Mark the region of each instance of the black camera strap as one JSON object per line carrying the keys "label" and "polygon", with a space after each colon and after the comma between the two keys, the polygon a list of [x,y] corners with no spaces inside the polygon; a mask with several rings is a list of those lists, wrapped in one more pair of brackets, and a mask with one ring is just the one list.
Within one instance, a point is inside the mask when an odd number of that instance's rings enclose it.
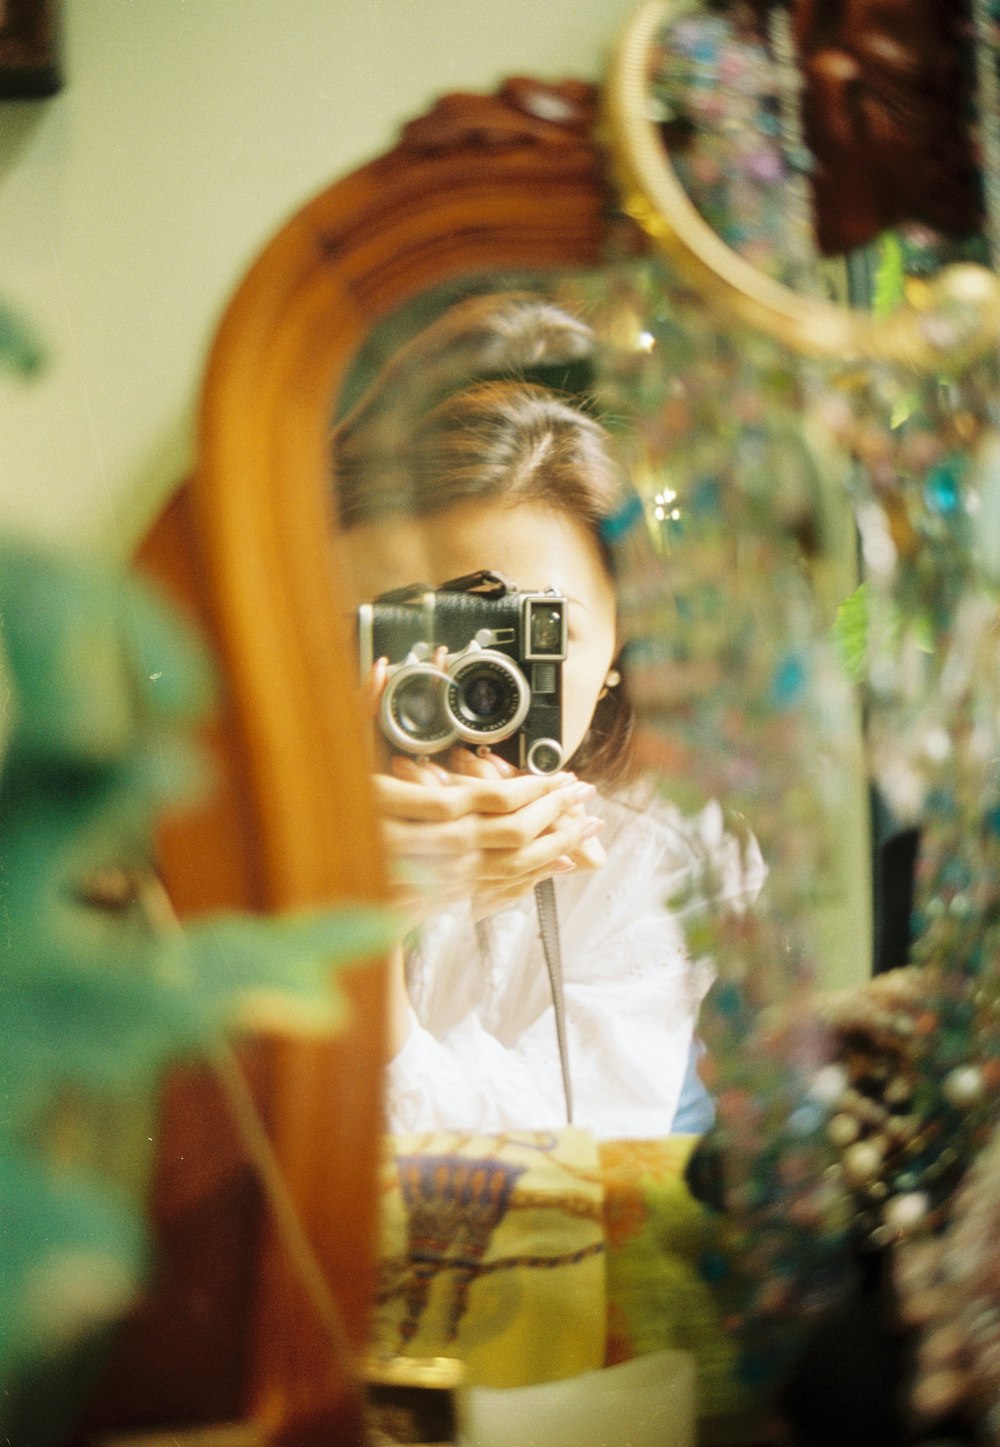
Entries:
{"label": "black camera strap", "polygon": [[556,901],[553,879],[549,878],[537,884],[534,889],[543,950],[547,968],[553,1005],[566,1111],[567,1124],[573,1125],[572,1093],[566,1025],[562,962]]}

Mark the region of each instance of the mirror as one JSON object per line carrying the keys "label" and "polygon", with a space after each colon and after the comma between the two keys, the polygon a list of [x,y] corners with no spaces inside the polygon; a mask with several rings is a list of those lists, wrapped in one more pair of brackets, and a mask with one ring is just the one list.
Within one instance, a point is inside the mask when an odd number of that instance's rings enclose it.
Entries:
{"label": "mirror", "polygon": [[[413,881],[402,892],[414,926],[405,951],[405,1032],[389,1070],[389,1124],[391,1131],[554,1129],[571,1119],[600,1138],[668,1136],[681,1111],[691,1124],[710,1113],[694,1069],[694,1019],[705,973],[685,957],[681,926],[665,903],[687,886],[705,841],[704,828],[655,799],[654,781],[628,765],[631,716],[622,671],[611,559],[603,531],[627,501],[598,397],[599,299],[595,280],[564,274],[549,279],[495,278],[461,300],[423,296],[418,324],[391,317],[390,361],[334,430],[333,457],[343,573],[359,624],[366,670],[382,657],[375,737],[380,751],[377,782],[392,862]],[[735,839],[714,858],[733,894],[745,888]],[[547,909],[555,913],[559,958],[544,933]],[[536,886],[559,877],[549,902]]]}
{"label": "mirror", "polygon": [[[201,819],[199,858],[217,860],[218,872],[188,868],[186,838],[165,841],[166,879],[182,911],[228,901],[271,907],[334,896],[371,897],[383,889],[348,621],[352,613],[330,546],[327,438],[331,406],[352,363],[380,323],[463,279],[489,274],[550,285],[641,249],[636,234],[616,216],[600,183],[601,161],[591,141],[595,97],[585,86],[545,87],[523,82],[490,99],[463,107],[444,106],[408,131],[401,146],[310,203],[273,241],[252,268],[223,319],[205,379],[198,472],[146,553],[177,570],[192,551],[177,539],[196,538],[202,576],[182,581],[189,595],[199,595],[226,664],[230,704],[221,751],[239,772],[230,792]],[[357,1340],[362,1340],[373,1278],[374,1236],[358,1237],[359,1203],[374,1186],[382,1067],[381,978],[371,972],[356,983],[356,1017],[351,1031],[328,1051],[282,1051],[269,1060],[270,1112],[279,1159]],[[309,1337],[306,1311],[276,1258],[268,1264],[268,1299],[256,1324],[263,1381],[287,1390],[289,1360],[283,1343]],[[595,1221],[594,1181],[612,1158],[555,1160],[562,1181],[576,1181],[567,1254],[594,1263]],[[323,1345],[315,1340],[290,1370],[307,1398]],[[658,1168],[680,1182],[680,1160],[665,1146]],[[518,1160],[503,1162],[502,1179],[534,1181]],[[599,1365],[601,1345],[588,1338],[581,1365]],[[321,1138],[328,1167],[318,1172],[315,1144]],[[345,1158],[352,1163],[350,1183],[334,1167]],[[341,1113],[331,1103],[350,1099],[358,1108]],[[620,1163],[620,1180],[628,1180],[627,1152]],[[604,305],[610,332],[616,311]]]}
{"label": "mirror", "polygon": [[[881,34],[877,14],[831,23],[828,34],[807,6],[793,18],[784,7],[761,7],[760,14],[718,15],[699,0],[646,0],[631,16],[610,68],[606,99],[610,136],[627,209],[678,271],[709,303],[803,355],[839,362],[880,362],[928,370],[946,368],[954,355],[981,355],[993,345],[1000,311],[1000,288],[984,266],[966,263],[948,266],[886,316],[829,300],[816,237],[829,253],[842,254],[900,222],[918,219],[945,233],[974,238],[983,223],[969,134],[957,119],[971,102],[958,54],[959,37],[946,31],[933,40],[916,28],[909,51]],[[845,46],[839,61],[857,69],[851,46],[866,49],[876,75],[856,74],[852,82],[870,113],[884,108],[889,120],[873,120],[874,135],[845,142],[858,120],[837,110],[840,99],[816,66],[837,64],[837,42]],[[867,186],[886,195],[857,210],[858,233],[851,233],[851,206]],[[931,108],[940,123],[931,143],[913,118]],[[934,310],[950,313],[949,326],[928,321]],[[877,224],[870,221],[870,206],[886,207]],[[938,198],[943,191],[951,201],[942,214]],[[721,85],[725,63],[738,66]],[[943,151],[929,168],[926,156]],[[726,95],[718,106],[705,97]]]}
{"label": "mirror", "polygon": [[[548,448],[547,478],[569,465],[574,499],[599,474],[593,506],[609,525],[618,509],[646,492],[645,476],[674,479],[674,520],[689,510],[689,478],[710,467],[722,487],[740,485],[723,453],[737,451],[732,429],[709,396],[714,342],[702,308],[680,308],[668,279],[634,262],[576,274],[479,278],[423,295],[371,336],[348,385],[332,444],[342,507],[341,565],[355,608],[391,590],[369,658],[394,647],[374,735],[404,780],[455,781],[453,755],[480,742],[479,720],[453,716],[468,703],[466,683],[448,684],[428,660],[403,662],[417,635],[395,642],[401,588],[420,581],[436,586],[490,567],[531,588],[587,593],[557,577],[560,566],[579,576],[560,549],[558,528],[537,559],[524,536],[544,538],[551,521],[536,505],[564,510],[556,485],[533,477],[515,447],[523,427],[533,449]],[[734,779],[716,778],[719,792],[699,793],[697,762],[665,774],[657,803],[657,768],[610,774],[581,744],[581,724],[572,722],[566,763],[611,791],[576,814],[610,824],[591,860],[564,869],[556,887],[578,1077],[576,1121],[603,1137],[659,1138],[674,1129],[693,1017],[663,986],[681,960],[676,921],[663,906],[712,865],[736,894],[739,850],[735,837],[709,848],[692,821],[715,799],[739,795]],[[556,1050],[558,1036],[528,880],[509,898],[464,920],[460,902],[472,892],[457,852],[401,861],[428,870],[441,907],[424,914],[409,953],[410,1003],[419,997],[408,1049],[390,1069],[393,1129],[551,1127],[565,1121]],[[797,527],[811,536],[814,574],[826,614],[854,587],[850,512],[799,428],[794,408],[772,389],[753,445],[779,506],[792,513],[802,488],[815,490]],[[864,977],[866,933],[854,927],[855,951],[844,950],[844,916],[856,921],[866,908],[867,888],[856,850],[829,848],[821,869],[826,917],[825,984]],[[623,764],[631,730],[630,673],[616,638],[598,657],[585,711],[598,735],[623,720],[611,752]],[[855,714],[851,708],[837,769],[842,785],[836,833],[855,840],[865,835]],[[635,439],[654,410],[654,393],[676,388],[675,453],[672,472],[642,456]],[[419,824],[436,800],[381,780],[393,809],[421,811],[392,825],[416,850]],[[570,647],[563,669],[569,684],[587,647],[592,602],[569,604]],[[744,388],[741,404],[761,411],[764,401],[753,357],[732,354],[727,361]],[[492,606],[485,601],[470,636],[453,639],[448,676],[478,679],[467,645]],[[531,716],[502,733],[508,761],[524,765],[534,722]],[[547,407],[555,402],[558,425],[594,449],[588,456],[557,452]],[[667,1069],[665,1043],[687,1029],[678,1072]],[[659,531],[681,568],[681,526],[675,520]],[[425,708],[431,694],[440,701],[429,719],[408,716],[407,688]],[[707,638],[687,646],[697,668],[710,668]],[[683,705],[682,663],[662,664],[675,680],[675,708]],[[615,828],[615,800],[645,820]],[[694,441],[677,419],[688,406],[699,413]],[[615,714],[604,682],[610,665],[618,676]],[[765,801],[736,798],[752,824]],[[614,563],[606,540],[597,532],[603,575]],[[643,495],[651,527],[664,510]],[[532,672],[517,644],[512,652],[527,680]],[[684,797],[690,819],[667,809]],[[757,864],[744,858],[748,893]],[[412,761],[424,753],[433,761],[425,773]],[[497,910],[520,897],[516,916]],[[615,961],[632,983],[614,980]],[[726,439],[713,459],[711,437]],[[699,994],[692,974],[681,988]]]}
{"label": "mirror", "polygon": [[[462,540],[472,532],[480,552],[439,555],[442,528],[452,523],[446,508],[408,509],[405,500],[417,489],[432,488],[438,497],[452,460],[436,427],[456,417],[461,427],[463,464],[482,464],[482,455],[468,440],[486,433],[491,409],[508,399],[503,389],[521,384],[495,380],[505,369],[496,356],[496,337],[502,333],[510,346],[511,310],[535,319],[543,309],[564,345],[567,329],[576,342],[582,323],[590,334],[585,356],[590,368],[575,396],[568,386],[566,359],[546,357],[574,407],[589,398],[597,416],[614,420],[606,442],[621,468],[627,466],[636,492],[616,495],[615,506],[605,510],[605,521],[617,519],[627,496],[648,503],[648,521],[660,541],[644,565],[657,571],[654,598],[668,601],[687,591],[691,599],[704,595],[707,578],[690,573],[682,586],[676,579],[686,566],[681,514],[690,532],[697,517],[710,522],[718,536],[709,560],[714,573],[727,579],[723,612],[754,616],[767,647],[789,651],[796,636],[804,654],[814,641],[802,619],[812,615],[801,595],[801,544],[813,559],[811,586],[827,613],[823,626],[828,628],[830,599],[844,596],[854,584],[830,572],[837,545],[849,556],[852,541],[837,477],[825,477],[819,456],[809,449],[796,417],[800,399],[793,380],[795,368],[780,364],[772,350],[748,347],[742,352],[719,337],[701,305],[682,306],[665,278],[640,261],[575,273],[563,272],[546,278],[518,275],[496,278],[480,296],[481,281],[470,282],[472,299],[463,301],[453,286],[421,297],[410,316],[395,314],[387,320],[388,342],[374,336],[357,370],[394,382],[388,418],[379,418],[371,390],[354,388],[341,408],[341,431],[334,434],[334,470],[338,440],[345,445],[348,499],[345,504],[344,573],[350,576],[354,548],[360,544],[358,574],[365,582],[354,589],[354,604],[418,578],[439,586],[449,577],[498,563],[495,549],[508,547],[499,524],[482,539],[463,516]],[[721,873],[731,869],[721,888],[733,889],[732,877],[744,887],[755,866],[752,847],[741,856],[736,838],[723,839],[717,804],[701,823],[718,831],[713,841],[681,832],[678,813],[665,813],[682,800],[696,819],[708,800],[737,798],[753,828],[767,838],[766,858],[781,861],[781,911],[804,910],[796,889],[806,891],[810,909],[816,914],[816,879],[821,879],[840,929],[828,954],[845,974],[853,967],[861,979],[867,967],[864,932],[857,930],[858,915],[867,907],[867,882],[859,868],[853,895],[845,888],[844,863],[858,864],[858,849],[831,850],[829,836],[824,846],[822,820],[806,823],[801,811],[805,793],[800,786],[798,832],[790,836],[783,807],[781,775],[804,768],[801,759],[792,764],[797,728],[786,709],[766,719],[766,728],[784,735],[780,744],[763,729],[751,739],[722,734],[713,745],[707,733],[689,760],[655,751],[660,738],[648,727],[644,736],[649,781],[641,808],[633,808],[632,821],[641,842],[629,839],[628,827],[609,839],[604,864],[568,892],[569,876],[557,885],[569,991],[575,990],[575,1049],[569,1056],[585,1086],[577,1095],[578,1122],[599,1138],[654,1140],[668,1135],[674,1125],[677,1096],[657,1114],[640,1096],[644,1068],[658,1089],[683,1089],[691,1042],[692,1015],[683,1013],[676,998],[667,1001],[671,1020],[664,1020],[655,992],[641,978],[641,965],[653,961],[661,979],[685,949],[664,903],[690,883],[675,850],[661,843],[667,829],[684,839],[689,859],[702,844],[704,861]],[[544,959],[537,943],[531,956],[503,914],[493,916],[491,928],[505,930],[499,939],[456,926],[456,909],[438,910],[411,951],[409,979],[418,1020],[400,1054],[390,1065],[390,1125],[407,1139],[398,1146],[417,1180],[429,1159],[437,1173],[475,1149],[477,1161],[509,1166],[510,1160],[494,1161],[493,1148],[479,1139],[475,1145],[456,1145],[456,1131],[479,1137],[514,1127],[556,1127],[561,1123],[556,1032],[544,986]],[[739,695],[754,665],[745,639],[736,653],[733,636],[688,611],[686,653],[650,659],[645,669],[638,648],[651,642],[648,624],[632,617],[627,628],[632,652],[619,662],[631,686],[647,684],[642,700],[647,724],[658,703],[654,692],[669,681],[676,690],[671,705],[681,713],[688,692],[694,695],[710,687],[740,728],[746,723],[746,707]],[[455,1243],[448,1233],[447,1200],[427,1181],[428,1198],[418,1204],[429,1220],[433,1201],[441,1212],[435,1251],[440,1257],[429,1295],[417,1309],[402,1298],[405,1269],[390,1256],[379,1320],[389,1346],[434,1341],[435,1310],[439,1328],[449,1252]],[[863,831],[863,785],[853,710],[848,709],[848,728],[832,747],[827,737],[824,756],[837,785],[839,812],[834,833],[853,842]],[[766,478],[767,507],[797,543],[794,557],[787,560],[756,517],[738,515],[737,504],[726,504],[725,516],[716,517],[706,495],[695,501],[691,481],[708,472],[715,478],[714,493],[739,495],[749,466]],[[488,395],[477,390],[475,366],[469,383],[469,347],[462,348],[463,367],[446,373],[442,411],[434,413],[436,341],[442,325],[450,330],[452,362],[456,339],[471,330],[478,338],[486,317],[490,321],[494,352],[480,369],[491,378]],[[673,388],[673,472],[664,471],[662,459],[652,466],[655,437],[645,456],[640,431],[662,408],[664,389],[668,396]],[[482,975],[500,981],[500,991],[510,988],[510,970],[525,961],[529,967],[512,992],[517,1007],[530,1009],[527,1027],[501,1015],[500,1004],[478,993]],[[518,1029],[531,1036],[531,1081],[511,1087],[512,1071],[500,1055],[499,1045],[518,1055]],[[759,421],[751,447],[743,456],[724,414],[745,406],[755,410]],[[370,466],[371,507],[386,507],[390,525],[386,534],[357,522],[367,503],[354,494],[365,471]],[[614,1059],[615,1036],[609,1041],[587,1016],[587,986],[600,987],[600,1008],[624,1045],[625,1059]],[[621,583],[627,595],[641,578],[642,558],[629,550],[635,541],[624,535],[618,550]],[[754,942],[759,953],[787,959],[787,922],[783,935],[769,942],[763,925]],[[455,1348],[465,1354],[470,1339],[461,1332],[476,1329],[475,1303],[464,1299]],[[650,866],[649,849],[657,849],[675,864],[670,879]],[[523,932],[537,933],[529,898],[513,922]],[[850,917],[857,946],[854,960],[846,959],[844,917]],[[664,612],[657,620],[656,636],[665,639],[679,632]],[[534,357],[534,372],[520,361],[505,368],[518,376],[526,370],[537,387],[539,358]],[[703,793],[707,766],[713,760],[719,765],[713,794]],[[678,743],[686,731],[674,718],[664,732]],[[614,976],[615,965],[623,966],[632,978],[624,991]],[[626,1076],[633,1094],[625,1104],[614,1093]],[[739,552],[730,557],[722,532],[741,539]],[[423,471],[418,451],[430,443],[433,466]],[[765,599],[756,575],[772,579],[774,591]],[[545,519],[532,517],[527,526],[535,535],[544,532]],[[771,983],[774,998],[781,998],[781,964]],[[781,762],[777,771],[754,761],[754,754]],[[494,1334],[494,1361],[510,1345]],[[733,683],[717,668],[726,650]],[[532,573],[529,585],[540,588],[554,580]],[[483,1239],[493,1245],[500,1239],[497,1221]],[[668,1079],[671,1048],[682,1068]],[[511,1099],[523,1115],[500,1115]],[[753,418],[749,414],[734,425],[749,433]],[[496,1370],[479,1353],[477,1372]],[[781,656],[775,653],[765,664],[777,674]],[[770,368],[770,394],[762,390],[761,375]],[[737,1055],[740,1041],[730,1037],[724,1048]],[[470,395],[480,408],[474,414],[463,410]],[[598,1109],[585,1088],[593,1082],[598,1093]],[[826,695],[827,711],[836,716],[831,688]],[[662,776],[663,798],[656,798],[656,776]],[[765,396],[770,409],[765,419],[758,416]],[[469,1267],[471,1282],[479,1283],[478,1267]],[[406,1200],[411,1222],[418,1203]],[[461,472],[462,486],[470,486],[470,471]],[[691,1129],[700,1129],[691,1115],[683,1116]],[[639,1008],[629,1016],[632,990]],[[581,984],[581,966],[589,966],[590,974]],[[738,774],[749,766],[752,784]],[[621,796],[612,791],[609,814]],[[693,415],[686,426],[680,421],[686,409]],[[366,435],[361,461],[357,438]],[[490,1082],[489,1093],[479,1084],[485,1075]],[[398,1285],[392,1286],[391,1271],[398,1271]],[[382,352],[391,362],[373,361]],[[704,670],[717,670],[709,683]],[[676,486],[668,500],[667,482]],[[733,384],[725,388],[726,368]],[[704,713],[696,715],[695,733]],[[770,626],[760,626],[769,612]],[[667,947],[667,957],[654,953]],[[752,528],[762,535],[755,543]],[[809,735],[814,748],[818,733]],[[398,1256],[405,1255],[405,1237]]]}

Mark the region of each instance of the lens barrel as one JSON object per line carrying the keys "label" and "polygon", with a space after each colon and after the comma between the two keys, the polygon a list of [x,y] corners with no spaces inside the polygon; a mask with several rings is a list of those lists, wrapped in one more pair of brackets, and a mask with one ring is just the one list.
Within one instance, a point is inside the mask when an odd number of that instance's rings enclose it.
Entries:
{"label": "lens barrel", "polygon": [[464,742],[483,744],[505,740],[521,726],[530,706],[530,687],[521,670],[506,656],[490,650],[478,649],[451,663],[450,682],[445,698],[445,708],[456,736]]}
{"label": "lens barrel", "polygon": [[404,751],[432,754],[448,748],[456,739],[456,731],[444,703],[450,684],[449,676],[434,665],[417,662],[404,665],[391,675],[383,693],[380,708],[380,725],[386,737]]}

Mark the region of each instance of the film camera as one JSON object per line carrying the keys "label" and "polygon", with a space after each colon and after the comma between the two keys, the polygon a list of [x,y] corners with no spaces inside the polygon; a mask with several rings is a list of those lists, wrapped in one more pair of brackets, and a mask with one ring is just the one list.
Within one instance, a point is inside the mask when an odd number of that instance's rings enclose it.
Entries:
{"label": "film camera", "polygon": [[[488,748],[516,766],[542,775],[554,772],[562,766],[562,663],[566,656],[567,600],[556,592],[521,592],[498,574],[484,571],[453,580],[434,590],[417,584],[385,594],[359,608],[358,623],[362,678],[366,677],[375,659],[386,657],[389,677],[380,702],[379,724],[384,735],[398,750],[414,755],[430,755],[459,742],[473,748]],[[442,661],[436,657],[442,647],[447,651]]]}

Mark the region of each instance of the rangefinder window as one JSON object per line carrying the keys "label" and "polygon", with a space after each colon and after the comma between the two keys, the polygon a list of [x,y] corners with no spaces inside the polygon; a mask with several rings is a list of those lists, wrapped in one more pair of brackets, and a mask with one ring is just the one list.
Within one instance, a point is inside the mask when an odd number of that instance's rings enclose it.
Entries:
{"label": "rangefinder window", "polygon": [[525,633],[528,645],[525,655],[526,659],[545,658],[564,658],[566,653],[566,627],[565,600],[548,596],[525,599],[526,624]]}

